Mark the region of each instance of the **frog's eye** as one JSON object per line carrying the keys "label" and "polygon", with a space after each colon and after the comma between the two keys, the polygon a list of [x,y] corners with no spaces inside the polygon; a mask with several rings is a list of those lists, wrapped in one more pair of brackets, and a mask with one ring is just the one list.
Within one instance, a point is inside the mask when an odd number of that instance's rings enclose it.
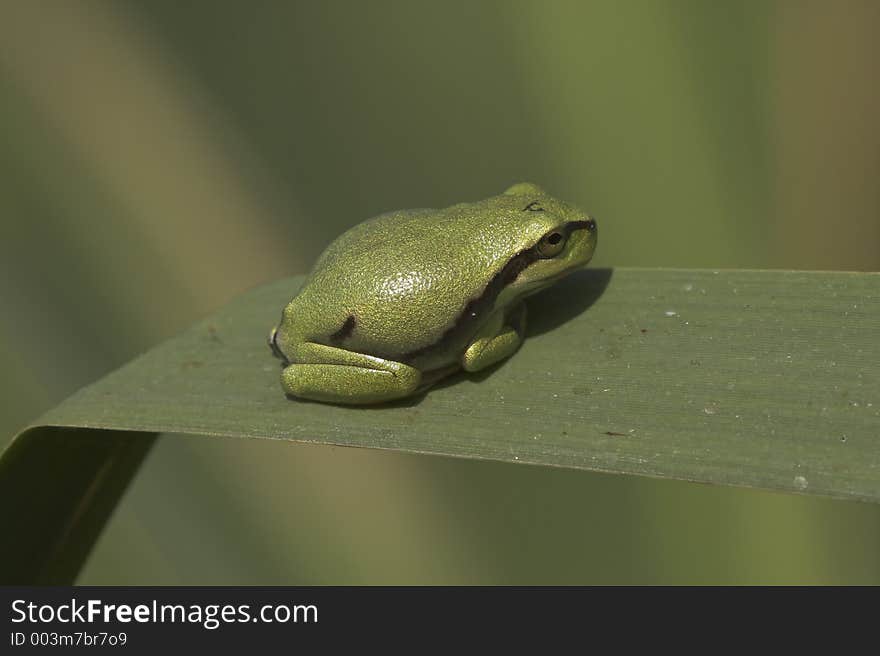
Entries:
{"label": "frog's eye", "polygon": [[525,211],[543,212],[544,208],[540,206],[538,201],[532,201],[522,210]]}
{"label": "frog's eye", "polygon": [[566,238],[563,233],[554,231],[543,237],[536,247],[540,256],[544,258],[552,258],[559,254],[565,246]]}

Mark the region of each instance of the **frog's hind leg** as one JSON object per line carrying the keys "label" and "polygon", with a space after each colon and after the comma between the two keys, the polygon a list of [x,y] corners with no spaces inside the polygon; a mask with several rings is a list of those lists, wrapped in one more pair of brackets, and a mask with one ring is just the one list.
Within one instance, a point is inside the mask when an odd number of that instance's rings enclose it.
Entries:
{"label": "frog's hind leg", "polygon": [[292,358],[293,362],[284,369],[281,376],[282,386],[287,393],[297,397],[331,403],[348,404],[365,404],[385,402],[409,396],[420,388],[422,380],[420,371],[408,365],[394,361],[311,342],[306,342],[296,347]]}

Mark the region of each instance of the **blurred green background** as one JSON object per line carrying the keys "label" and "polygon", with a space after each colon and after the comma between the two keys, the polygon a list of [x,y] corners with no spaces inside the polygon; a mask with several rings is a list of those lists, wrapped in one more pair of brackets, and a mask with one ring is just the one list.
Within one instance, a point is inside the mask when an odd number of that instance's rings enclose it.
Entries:
{"label": "blurred green background", "polygon": [[[305,271],[324,246],[347,226],[388,209],[445,205],[494,195],[516,180],[529,180],[599,216],[602,237],[595,265],[880,270],[880,89],[876,77],[880,4],[871,0],[809,1],[423,2],[33,2],[14,0],[0,4],[0,243],[1,442],[66,396],[259,283]],[[880,583],[880,507],[639,478],[303,445],[172,436],[161,439],[118,508],[79,580],[83,584],[536,583]]]}

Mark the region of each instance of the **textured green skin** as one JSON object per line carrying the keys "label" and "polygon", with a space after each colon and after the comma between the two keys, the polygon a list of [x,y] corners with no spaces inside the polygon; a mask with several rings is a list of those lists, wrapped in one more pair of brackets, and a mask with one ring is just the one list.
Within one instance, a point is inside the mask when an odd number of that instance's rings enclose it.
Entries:
{"label": "textured green skin", "polygon": [[[586,213],[553,198],[533,184],[521,183],[494,197],[474,203],[463,203],[439,210],[423,209],[396,211],[362,222],[339,237],[323,252],[297,296],[285,307],[280,325],[269,335],[277,353],[289,363],[282,373],[282,386],[289,395],[333,403],[358,404],[388,401],[414,394],[460,368],[476,372],[511,355],[521,343],[525,325],[524,297],[546,287],[572,271],[586,265],[594,253],[597,229],[573,229],[556,255],[534,260],[514,278],[498,275],[513,258],[534,248],[544,237],[572,221],[589,221]],[[531,202],[544,211],[525,210]]]}

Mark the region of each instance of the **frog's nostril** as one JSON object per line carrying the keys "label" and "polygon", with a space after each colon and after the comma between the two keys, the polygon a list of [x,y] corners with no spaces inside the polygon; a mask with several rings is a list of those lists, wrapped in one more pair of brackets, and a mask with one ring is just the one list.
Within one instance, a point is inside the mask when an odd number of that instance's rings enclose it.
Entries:
{"label": "frog's nostril", "polygon": [[587,229],[591,232],[593,232],[597,229],[597,225],[595,219],[591,218],[586,221],[586,225]]}

